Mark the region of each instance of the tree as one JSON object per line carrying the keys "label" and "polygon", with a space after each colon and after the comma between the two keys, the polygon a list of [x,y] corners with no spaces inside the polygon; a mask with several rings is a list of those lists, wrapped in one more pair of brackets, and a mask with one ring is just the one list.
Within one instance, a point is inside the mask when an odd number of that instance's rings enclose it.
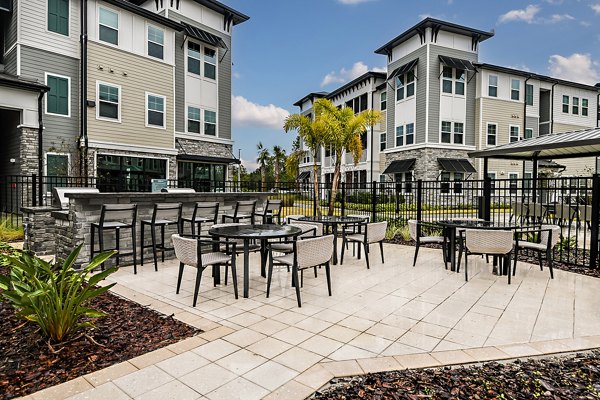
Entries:
{"label": "tree", "polygon": [[349,151],[353,156],[355,166],[361,158],[363,149],[361,139],[361,134],[365,133],[369,128],[378,123],[381,119],[381,114],[379,111],[367,110],[355,115],[353,109],[348,107],[342,108],[338,108],[328,99],[321,98],[315,101],[314,108],[316,119],[320,121],[326,126],[323,144],[331,149],[331,155],[334,160],[334,173],[330,198],[329,205],[328,215],[333,215],[335,198],[339,185],[341,174],[341,165],[343,154]]}
{"label": "tree", "polygon": [[304,152],[300,149],[300,138],[301,137],[297,136],[294,141],[292,145],[292,152],[286,157],[285,162],[285,169],[286,177],[291,181],[297,181],[299,173],[299,164]]}
{"label": "tree", "polygon": [[272,158],[274,166],[275,186],[279,190],[280,183],[281,171],[286,159],[286,155],[285,151],[281,146],[275,145],[273,148],[273,154]]}
{"label": "tree", "polygon": [[262,141],[257,146],[258,154],[257,161],[259,165],[260,172],[261,178],[261,189],[263,192],[266,191],[266,181],[267,167],[271,157],[269,153],[268,149],[263,146]]}
{"label": "tree", "polygon": [[[327,130],[327,126],[318,117],[313,121],[307,116],[299,114],[292,114],[287,117],[284,124],[285,133],[291,130],[297,130],[299,136],[302,141],[310,153],[313,160],[313,181],[315,197],[315,201],[318,201],[319,197],[319,180],[318,173],[317,156],[324,139]],[[317,207],[317,213],[320,214],[320,207]]]}

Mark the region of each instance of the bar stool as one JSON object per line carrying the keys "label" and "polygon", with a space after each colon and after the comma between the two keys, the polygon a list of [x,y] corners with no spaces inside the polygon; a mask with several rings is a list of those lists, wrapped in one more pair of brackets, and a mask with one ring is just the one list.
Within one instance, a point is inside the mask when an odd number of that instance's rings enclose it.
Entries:
{"label": "bar stool", "polygon": [[250,219],[250,224],[254,224],[254,216],[256,208],[256,200],[251,200],[247,201],[237,201],[233,214],[226,214],[222,215],[222,223],[226,223],[227,219],[231,219],[233,223],[238,223],[241,221],[239,220]]}
{"label": "bar stool", "polygon": [[181,220],[182,221],[181,232],[185,231],[183,225],[186,223],[190,223],[192,236],[196,234],[196,225],[198,229],[198,235],[201,235],[201,227],[202,223],[210,222],[211,226],[217,223],[219,206],[219,202],[196,202],[193,213],[191,218],[182,217]]}
{"label": "bar stool", "polygon": [[[137,204],[102,204],[99,221],[91,223],[91,245],[90,260],[93,259],[94,255],[109,250],[117,250],[116,261],[116,265],[120,266],[120,257],[132,255],[133,257],[134,273],[137,273],[136,244],[136,230]],[[127,253],[120,253],[120,232],[124,229],[131,229],[132,251]],[[115,247],[110,249],[104,248],[104,231],[115,230]],[[95,250],[95,237],[97,231],[98,237],[99,251]],[[104,262],[100,268],[104,271]],[[129,219],[131,222],[124,222]]]}
{"label": "bar stool", "polygon": [[253,216],[260,218],[262,224],[273,224],[277,220],[277,224],[281,225],[281,209],[283,204],[282,200],[267,200],[266,204],[261,211],[253,213]]}
{"label": "bar stool", "polygon": [[[181,234],[181,221],[182,203],[155,203],[151,219],[147,219],[141,220],[141,264],[143,267],[144,261],[144,255],[143,253],[145,248],[152,248],[155,269],[157,272],[157,251],[161,252],[162,263],[164,261],[164,255],[165,251],[175,249],[172,247],[165,247],[165,227],[173,224],[177,225],[177,233]],[[150,227],[151,240],[151,244],[144,244],[144,234],[146,225]],[[161,239],[160,243],[157,243],[155,229],[160,226]]]}

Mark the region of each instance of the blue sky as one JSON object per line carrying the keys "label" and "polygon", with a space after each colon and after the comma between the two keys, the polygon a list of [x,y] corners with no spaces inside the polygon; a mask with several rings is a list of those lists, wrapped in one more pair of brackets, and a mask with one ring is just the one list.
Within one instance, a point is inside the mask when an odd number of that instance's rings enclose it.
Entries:
{"label": "blue sky", "polygon": [[242,159],[249,171],[255,170],[256,146],[260,140],[267,148],[277,144],[289,151],[294,135],[284,133],[282,126],[285,117],[300,110],[292,104],[312,91],[330,91],[369,70],[385,68],[386,58],[373,51],[428,16],[487,31],[494,30],[495,36],[481,44],[479,61],[532,71],[538,73],[590,84],[600,83],[600,0],[540,0],[536,2],[507,0],[346,0],[220,0],[228,5],[250,16],[250,20],[234,28],[233,47],[233,123],[234,153],[241,149]]}

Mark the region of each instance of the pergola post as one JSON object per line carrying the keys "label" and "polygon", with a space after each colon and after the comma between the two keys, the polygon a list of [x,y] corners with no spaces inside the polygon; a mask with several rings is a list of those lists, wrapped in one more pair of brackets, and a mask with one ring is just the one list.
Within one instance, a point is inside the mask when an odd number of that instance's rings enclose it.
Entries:
{"label": "pergola post", "polygon": [[537,193],[537,189],[538,169],[538,161],[537,157],[533,157],[533,167],[532,178],[533,176],[532,183],[532,202],[536,203]]}
{"label": "pergola post", "polygon": [[483,219],[487,221],[491,221],[491,189],[492,187],[491,182],[491,178],[488,174],[488,159],[486,156],[484,159],[484,175],[483,198]]}
{"label": "pergola post", "polygon": [[600,212],[600,175],[597,173],[593,175],[592,184],[592,206],[591,225],[590,248],[590,268],[595,270],[598,266],[597,263],[599,246]]}

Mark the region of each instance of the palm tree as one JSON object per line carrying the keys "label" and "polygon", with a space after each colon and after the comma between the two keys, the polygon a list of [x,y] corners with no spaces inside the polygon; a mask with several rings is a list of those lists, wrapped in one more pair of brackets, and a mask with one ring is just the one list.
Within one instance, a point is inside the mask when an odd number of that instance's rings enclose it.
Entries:
{"label": "palm tree", "polygon": [[263,192],[266,191],[266,181],[267,165],[271,159],[268,149],[263,146],[261,141],[257,146],[258,154],[257,161],[259,165],[261,178],[261,189]]}
{"label": "palm tree", "polygon": [[315,101],[314,108],[316,118],[321,121],[326,125],[326,133],[324,141],[324,145],[331,148],[332,157],[334,158],[334,174],[332,184],[332,190],[329,205],[328,215],[333,215],[335,198],[339,185],[341,174],[341,165],[342,157],[345,152],[350,152],[353,156],[355,166],[361,158],[363,149],[361,139],[361,134],[381,120],[381,114],[379,111],[367,110],[355,115],[353,109],[348,107],[342,108],[338,108],[328,99],[321,98]]}
{"label": "palm tree", "polygon": [[[327,127],[318,117],[313,121],[307,116],[299,114],[292,114],[287,117],[284,124],[285,133],[291,130],[297,130],[300,138],[310,153],[313,160],[313,181],[315,197],[315,201],[318,201],[319,197],[319,183],[317,157],[319,151],[326,133]],[[317,213],[320,214],[320,207],[317,207]]]}
{"label": "palm tree", "polygon": [[285,151],[281,146],[275,145],[273,148],[273,154],[272,159],[274,164],[275,186],[278,190],[280,183],[280,176],[282,167],[284,164],[286,159],[286,155]]}

